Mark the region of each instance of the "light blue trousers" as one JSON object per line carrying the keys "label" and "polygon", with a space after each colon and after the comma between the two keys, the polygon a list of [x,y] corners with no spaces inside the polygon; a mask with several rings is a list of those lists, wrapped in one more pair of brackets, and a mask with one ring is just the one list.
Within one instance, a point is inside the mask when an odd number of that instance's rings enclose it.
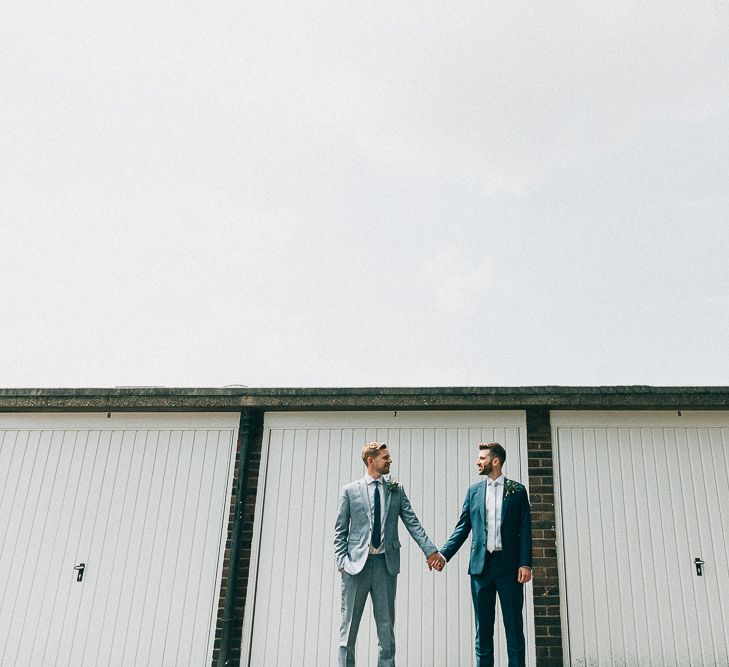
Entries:
{"label": "light blue trousers", "polygon": [[395,638],[394,633],[395,603],[397,576],[389,575],[384,555],[369,556],[363,569],[357,576],[342,572],[342,616],[339,646],[339,667],[355,667],[355,646],[360,623],[367,597],[371,595],[373,612],[378,638],[378,667],[395,667]]}

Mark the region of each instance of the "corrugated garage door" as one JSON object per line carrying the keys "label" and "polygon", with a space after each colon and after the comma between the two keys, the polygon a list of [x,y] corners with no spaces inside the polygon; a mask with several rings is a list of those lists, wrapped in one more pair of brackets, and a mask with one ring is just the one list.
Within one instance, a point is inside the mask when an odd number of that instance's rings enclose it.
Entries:
{"label": "corrugated garage door", "polygon": [[210,663],[238,419],[238,414],[152,414],[0,415],[0,665],[202,665]]}
{"label": "corrugated garage door", "polygon": [[[467,487],[477,480],[475,443],[496,440],[504,444],[508,453],[507,471],[527,482],[525,414],[521,412],[407,412],[349,413],[268,413],[265,418],[264,447],[258,493],[252,562],[244,626],[242,665],[316,667],[336,664],[340,610],[340,577],[334,566],[333,533],[340,487],[365,474],[359,451],[366,442],[376,439],[387,442],[394,460],[391,474],[403,483],[415,510],[432,540],[441,546],[455,526]],[[398,580],[396,627],[398,665],[415,667],[469,665],[473,662],[473,617],[467,568],[469,547],[467,543],[441,574],[428,572],[422,552],[401,526],[402,570]],[[376,664],[376,635],[368,601],[359,635],[357,664]],[[534,656],[531,590],[527,587],[528,654]],[[506,665],[502,623],[498,618],[497,637],[499,665]]]}
{"label": "corrugated garage door", "polygon": [[[680,667],[729,664],[729,413],[602,413],[552,412],[557,478],[557,498],[563,628],[569,664],[582,666],[613,665],[635,666],[656,665]],[[702,576],[697,575],[695,559],[703,560]]]}

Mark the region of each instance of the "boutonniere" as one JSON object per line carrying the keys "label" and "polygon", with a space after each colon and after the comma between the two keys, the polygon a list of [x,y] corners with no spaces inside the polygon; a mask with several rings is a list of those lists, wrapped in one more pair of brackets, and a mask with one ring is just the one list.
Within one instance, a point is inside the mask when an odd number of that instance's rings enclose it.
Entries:
{"label": "boutonniere", "polygon": [[390,492],[396,491],[399,487],[399,482],[395,479],[391,478],[386,480],[387,487]]}
{"label": "boutonniere", "polygon": [[505,484],[505,492],[507,496],[511,495],[516,492],[523,488],[523,485],[513,480],[507,480]]}

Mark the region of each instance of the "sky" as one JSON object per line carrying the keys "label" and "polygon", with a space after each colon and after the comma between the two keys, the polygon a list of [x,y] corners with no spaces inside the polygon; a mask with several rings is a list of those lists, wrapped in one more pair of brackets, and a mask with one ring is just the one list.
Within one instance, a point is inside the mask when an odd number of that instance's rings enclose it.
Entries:
{"label": "sky", "polygon": [[289,2],[10,2],[0,10],[0,387],[222,386],[343,386],[729,385],[729,0],[614,2]]}

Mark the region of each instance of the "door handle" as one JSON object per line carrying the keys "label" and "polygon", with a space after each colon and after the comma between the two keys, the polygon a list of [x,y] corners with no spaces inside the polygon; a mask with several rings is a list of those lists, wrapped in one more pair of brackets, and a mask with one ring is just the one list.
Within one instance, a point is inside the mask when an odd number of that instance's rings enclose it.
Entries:
{"label": "door handle", "polygon": [[697,576],[703,576],[703,570],[702,566],[706,563],[700,558],[695,558],[694,560],[694,564],[696,568],[696,572]]}
{"label": "door handle", "polygon": [[77,582],[81,582],[82,580],[85,568],[85,563],[81,563],[73,568],[75,569],[73,570],[77,571]]}

